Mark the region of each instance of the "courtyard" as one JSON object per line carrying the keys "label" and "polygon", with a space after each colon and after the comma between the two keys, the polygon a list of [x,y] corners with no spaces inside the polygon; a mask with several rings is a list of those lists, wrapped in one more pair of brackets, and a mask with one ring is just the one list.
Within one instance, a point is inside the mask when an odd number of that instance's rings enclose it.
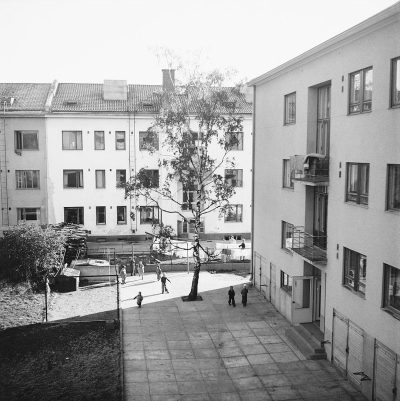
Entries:
{"label": "courtyard", "polygon": [[[172,283],[166,282],[170,294],[161,294],[161,283],[157,282],[155,274],[145,275],[144,280],[130,276],[121,291],[123,343],[123,374],[125,399],[130,401],[215,400],[253,400],[365,400],[362,395],[326,361],[309,361],[287,341],[285,331],[289,324],[259,292],[250,286],[247,308],[241,305],[240,291],[244,283],[248,283],[249,278],[231,274],[211,274],[207,272],[200,272],[199,292],[204,301],[192,302],[183,302],[181,297],[189,292],[192,274],[180,272],[167,274]],[[236,292],[236,307],[229,306],[227,291],[232,284]],[[140,290],[144,297],[142,308],[138,308],[134,298]]]}

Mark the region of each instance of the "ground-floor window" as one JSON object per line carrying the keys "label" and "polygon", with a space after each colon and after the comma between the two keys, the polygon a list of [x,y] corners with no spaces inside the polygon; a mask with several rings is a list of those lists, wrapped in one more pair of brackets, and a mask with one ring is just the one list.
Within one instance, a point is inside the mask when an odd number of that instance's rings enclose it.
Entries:
{"label": "ground-floor window", "polygon": [[127,224],[127,210],[126,206],[117,206],[117,224]]}
{"label": "ground-floor window", "polygon": [[343,284],[347,287],[365,296],[366,286],[366,279],[367,257],[364,255],[349,249],[344,248],[344,271]]}
{"label": "ground-floor window", "polygon": [[17,215],[18,221],[39,222],[40,222],[40,208],[17,208]]}
{"label": "ground-floor window", "polygon": [[96,209],[96,224],[98,225],[102,225],[106,224],[106,207],[104,206],[97,206]]}
{"label": "ground-floor window", "polygon": [[[189,219],[191,220],[187,220],[183,221],[183,233],[187,234],[190,233],[192,234],[195,233],[195,219]],[[204,233],[204,223],[202,220],[200,223],[199,231],[200,233]]]}
{"label": "ground-floor window", "polygon": [[84,208],[82,207],[65,207],[64,210],[64,222],[68,223],[77,224],[84,224]]}
{"label": "ground-floor window", "polygon": [[291,277],[283,271],[281,269],[280,284],[281,289],[290,294],[292,293],[292,277]]}
{"label": "ground-floor window", "polygon": [[384,293],[383,306],[388,309],[400,315],[400,269],[389,265],[384,264]]}

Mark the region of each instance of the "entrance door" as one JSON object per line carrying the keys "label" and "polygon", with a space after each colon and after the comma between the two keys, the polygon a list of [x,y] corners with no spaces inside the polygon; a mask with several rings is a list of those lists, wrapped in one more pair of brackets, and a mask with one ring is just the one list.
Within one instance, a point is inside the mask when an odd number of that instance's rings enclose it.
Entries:
{"label": "entrance door", "polygon": [[314,193],[314,227],[313,229],[315,238],[314,241],[317,246],[322,249],[326,249],[327,227],[327,218],[328,198],[327,187],[317,186]]}
{"label": "entrance door", "polygon": [[320,321],[321,309],[321,278],[319,277],[315,277],[314,280],[314,293],[313,306],[314,304],[313,313],[313,321]]}
{"label": "entrance door", "polygon": [[301,276],[299,277],[293,277],[292,294],[292,324],[302,323],[313,322],[313,291],[314,277],[310,276]]}
{"label": "entrance door", "polygon": [[330,85],[318,88],[318,96],[317,129],[316,152],[324,155],[329,156],[329,148],[330,126]]}
{"label": "entrance door", "polygon": [[398,389],[399,386],[396,382],[396,376],[398,375],[400,380],[400,359],[396,354],[381,343],[375,339],[375,351],[374,374],[375,381],[374,382],[374,393],[373,400],[380,401],[396,401],[400,400],[400,395]]}

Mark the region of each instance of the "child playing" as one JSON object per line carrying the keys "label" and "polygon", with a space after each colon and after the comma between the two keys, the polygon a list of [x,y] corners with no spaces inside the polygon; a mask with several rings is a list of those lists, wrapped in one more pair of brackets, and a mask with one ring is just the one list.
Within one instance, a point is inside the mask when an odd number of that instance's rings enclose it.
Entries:
{"label": "child playing", "polygon": [[231,305],[232,303],[233,307],[237,306],[235,304],[235,292],[232,285],[231,287],[230,285],[230,288],[228,292],[229,300],[228,299],[228,304]]}
{"label": "child playing", "polygon": [[139,308],[141,308],[141,304],[143,299],[143,297],[140,291],[137,296],[133,298],[136,299],[137,299],[137,304]]}

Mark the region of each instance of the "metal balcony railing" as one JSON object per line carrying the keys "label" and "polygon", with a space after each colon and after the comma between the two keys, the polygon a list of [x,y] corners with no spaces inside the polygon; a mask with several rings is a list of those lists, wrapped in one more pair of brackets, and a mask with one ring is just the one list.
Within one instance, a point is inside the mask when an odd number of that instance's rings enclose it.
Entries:
{"label": "metal balcony railing", "polygon": [[314,154],[302,155],[295,155],[290,158],[291,162],[291,172],[293,180],[316,184],[330,181],[329,180],[329,157],[323,155],[312,153]]}
{"label": "metal balcony railing", "polygon": [[293,229],[292,244],[291,249],[296,253],[308,260],[315,262],[326,263],[327,261],[326,247],[327,243],[327,236],[318,236],[312,235],[304,231],[304,227],[294,227]]}

